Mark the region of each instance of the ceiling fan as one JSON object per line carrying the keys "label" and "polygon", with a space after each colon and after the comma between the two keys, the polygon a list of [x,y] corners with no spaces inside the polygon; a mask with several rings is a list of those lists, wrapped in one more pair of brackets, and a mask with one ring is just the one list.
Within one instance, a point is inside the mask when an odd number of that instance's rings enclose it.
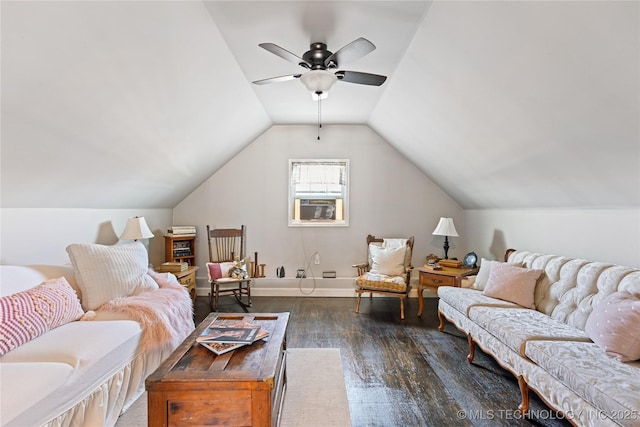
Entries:
{"label": "ceiling fan", "polygon": [[331,87],[338,80],[351,83],[375,86],[380,86],[386,81],[386,76],[362,72],[341,70],[333,71],[345,63],[356,60],[375,50],[375,45],[365,38],[360,37],[335,52],[327,51],[327,44],[319,42],[311,43],[309,50],[300,57],[273,43],[262,43],[258,46],[286,60],[296,64],[308,70],[302,73],[280,76],[254,81],[254,84],[261,85],[298,79],[303,83],[312,94],[313,98],[317,100],[326,98]]}

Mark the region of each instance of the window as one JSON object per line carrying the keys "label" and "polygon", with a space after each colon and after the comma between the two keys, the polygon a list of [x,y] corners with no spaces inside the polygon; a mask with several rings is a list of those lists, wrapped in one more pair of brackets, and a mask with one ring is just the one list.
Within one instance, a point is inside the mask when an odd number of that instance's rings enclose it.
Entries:
{"label": "window", "polygon": [[319,160],[293,160],[289,159],[289,226],[348,226],[348,184],[349,160],[342,159],[338,160],[331,159]]}

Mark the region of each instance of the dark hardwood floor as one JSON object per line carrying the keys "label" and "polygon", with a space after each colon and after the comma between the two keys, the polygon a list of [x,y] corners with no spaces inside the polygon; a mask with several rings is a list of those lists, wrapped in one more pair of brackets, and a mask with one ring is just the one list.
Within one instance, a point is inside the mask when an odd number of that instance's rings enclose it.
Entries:
{"label": "dark hardwood floor", "polygon": [[[398,298],[363,298],[359,314],[355,313],[355,298],[286,297],[254,297],[251,312],[291,312],[286,345],[291,348],[340,348],[341,352],[352,423],[354,427],[373,426],[570,426],[568,422],[546,407],[535,394],[531,393],[529,416],[523,418],[515,411],[521,399],[516,379],[501,367],[489,356],[477,349],[473,365],[467,362],[468,347],[466,337],[451,324],[447,324],[444,333],[437,330],[437,298],[425,298],[425,308],[422,318],[417,317],[418,300],[412,298],[407,305],[405,320],[400,320]],[[195,323],[201,322],[210,311],[207,297],[197,297]],[[220,302],[219,312],[243,312],[242,308],[230,297],[223,297]]]}

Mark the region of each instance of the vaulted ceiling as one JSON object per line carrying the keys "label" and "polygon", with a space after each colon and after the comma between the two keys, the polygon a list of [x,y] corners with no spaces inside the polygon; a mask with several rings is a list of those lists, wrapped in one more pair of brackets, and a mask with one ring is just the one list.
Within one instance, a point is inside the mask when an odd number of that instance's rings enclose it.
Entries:
{"label": "vaulted ceiling", "polygon": [[23,2],[1,1],[2,208],[171,208],[273,124],[316,124],[318,107],[299,80],[261,86],[250,84],[254,80],[306,71],[260,48],[257,44],[270,41],[301,57],[312,42],[324,42],[334,51],[361,36],[377,45],[373,52],[340,68],[389,76],[380,88],[337,81],[322,104],[323,124],[368,124],[465,208],[640,207],[640,3],[635,1],[584,2],[548,1],[387,1],[151,1]]}

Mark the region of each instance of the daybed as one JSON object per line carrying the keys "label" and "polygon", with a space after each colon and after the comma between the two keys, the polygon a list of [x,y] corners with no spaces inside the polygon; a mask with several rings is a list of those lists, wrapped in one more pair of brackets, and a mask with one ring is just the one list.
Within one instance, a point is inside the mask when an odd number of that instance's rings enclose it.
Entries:
{"label": "daybed", "polygon": [[576,426],[640,426],[640,270],[598,262],[509,250],[505,256],[506,263],[483,260],[474,284],[469,288],[440,287],[438,291],[440,327],[441,332],[446,318],[467,335],[470,347],[469,362],[473,361],[475,344],[496,359],[498,363],[517,377],[522,395],[520,410],[526,414],[528,407],[528,389],[534,390],[551,408],[560,412]]}
{"label": "daybed", "polygon": [[1,403],[0,422],[1,426],[112,426],[117,418],[144,390],[144,381],[193,329],[191,297],[172,275],[148,271],[146,249],[138,242],[110,247],[98,245],[70,245],[68,250],[73,266],[0,266],[1,289],[0,294],[0,397]]}

